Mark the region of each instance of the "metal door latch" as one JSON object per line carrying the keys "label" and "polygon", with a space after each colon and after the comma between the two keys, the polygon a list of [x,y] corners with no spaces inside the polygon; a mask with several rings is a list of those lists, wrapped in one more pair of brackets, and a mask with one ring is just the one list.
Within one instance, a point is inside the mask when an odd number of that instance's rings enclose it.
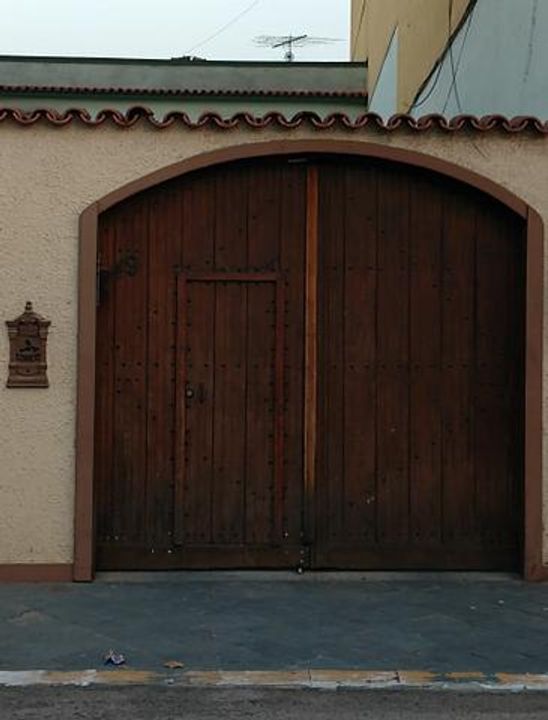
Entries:
{"label": "metal door latch", "polygon": [[194,398],[196,394],[197,394],[197,398],[199,403],[202,404],[205,402],[206,397],[206,393],[205,388],[203,383],[199,383],[197,389],[197,393],[196,393],[194,388],[189,384],[187,384],[185,390],[185,394],[186,398],[190,400]]}

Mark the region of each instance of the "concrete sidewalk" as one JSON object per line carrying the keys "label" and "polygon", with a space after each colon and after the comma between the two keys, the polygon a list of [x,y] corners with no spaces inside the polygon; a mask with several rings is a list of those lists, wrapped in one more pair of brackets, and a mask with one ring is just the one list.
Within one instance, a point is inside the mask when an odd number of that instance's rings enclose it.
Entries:
{"label": "concrete sidewalk", "polygon": [[126,670],[113,672],[141,671],[141,680],[168,672],[163,665],[173,659],[184,664],[182,673],[210,671],[236,674],[240,671],[298,671],[294,677],[323,677],[329,672],[350,678],[348,671],[386,671],[380,677],[389,680],[392,674],[413,677],[467,679],[493,677],[498,674],[548,673],[548,586],[528,584],[509,576],[473,574],[395,574],[325,573],[300,576],[288,573],[178,573],[107,575],[92,584],[0,585],[0,671],[42,670],[71,672],[103,669],[102,656],[111,648],[127,656]]}

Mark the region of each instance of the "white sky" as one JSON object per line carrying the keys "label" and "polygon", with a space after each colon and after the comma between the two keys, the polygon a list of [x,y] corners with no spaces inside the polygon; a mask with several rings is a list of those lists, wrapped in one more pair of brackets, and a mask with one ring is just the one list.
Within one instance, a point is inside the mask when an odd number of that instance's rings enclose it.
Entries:
{"label": "white sky", "polygon": [[[209,0],[0,0],[0,54],[170,58],[190,54],[217,60],[230,59],[253,60],[283,60],[283,52],[254,46],[253,37],[260,35],[306,34],[341,39],[342,42],[296,49],[296,60],[349,60],[350,0],[254,0]],[[215,38],[199,47],[193,47],[215,33],[250,7],[249,11]]]}

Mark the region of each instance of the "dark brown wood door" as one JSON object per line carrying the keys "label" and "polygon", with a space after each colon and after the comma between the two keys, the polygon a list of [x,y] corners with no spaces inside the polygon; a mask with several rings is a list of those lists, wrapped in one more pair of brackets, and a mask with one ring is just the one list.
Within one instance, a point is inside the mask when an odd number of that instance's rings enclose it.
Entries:
{"label": "dark brown wood door", "polygon": [[518,567],[521,541],[523,468],[524,241],[522,221],[486,196],[440,176],[380,161],[313,157],[234,163],[193,173],[142,193],[103,213],[100,219],[95,476],[97,567],[107,569],[250,567],[504,569]]}
{"label": "dark brown wood door", "polygon": [[185,440],[178,445],[175,497],[175,543],[198,557],[200,564],[209,565],[226,560],[240,565],[255,564],[283,565],[298,561],[298,543],[292,554],[284,541],[285,523],[284,496],[284,307],[283,278],[277,273],[200,273],[179,275],[179,401],[179,414],[176,436]]}
{"label": "dark brown wood door", "polygon": [[519,565],[523,470],[523,388],[524,247],[521,221],[485,196],[442,178],[390,164],[338,162],[321,164],[319,176],[319,396],[316,479],[316,536],[312,555],[314,567],[379,568],[510,568]]}
{"label": "dark brown wood door", "polygon": [[99,568],[242,567],[294,567],[300,562],[303,500],[303,295],[306,207],[306,168],[299,164],[266,160],[210,169],[168,183],[119,205],[101,216],[99,243],[102,292],[98,313],[96,452],[97,564]]}

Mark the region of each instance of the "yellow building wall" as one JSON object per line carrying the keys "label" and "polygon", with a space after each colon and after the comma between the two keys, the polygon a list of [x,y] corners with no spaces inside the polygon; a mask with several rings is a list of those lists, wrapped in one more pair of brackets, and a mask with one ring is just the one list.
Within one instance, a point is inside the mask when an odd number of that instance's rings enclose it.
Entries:
{"label": "yellow building wall", "polygon": [[398,112],[408,112],[421,85],[430,73],[445,47],[449,38],[462,20],[472,0],[352,0],[351,13],[351,58],[355,61],[368,60],[368,91],[371,99],[394,31],[398,28],[399,51],[398,60]]}

